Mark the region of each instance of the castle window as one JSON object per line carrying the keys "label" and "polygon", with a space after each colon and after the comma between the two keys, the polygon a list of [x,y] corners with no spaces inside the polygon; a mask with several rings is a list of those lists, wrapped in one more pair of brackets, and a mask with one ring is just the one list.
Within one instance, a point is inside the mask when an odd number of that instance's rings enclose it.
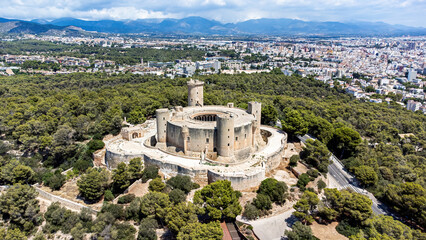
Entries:
{"label": "castle window", "polygon": [[229,142],[228,145],[229,146],[230,146]]}
{"label": "castle window", "polygon": [[165,117],[163,117],[163,120],[165,120]]}
{"label": "castle window", "polygon": [[238,137],[236,137],[235,140],[238,141]]}
{"label": "castle window", "polygon": [[231,129],[228,129],[228,133],[230,130]]}
{"label": "castle window", "polygon": [[245,136],[245,140],[247,138],[247,134],[245,134],[244,138]]}
{"label": "castle window", "polygon": [[187,141],[189,142],[190,141],[190,137],[187,137]]}
{"label": "castle window", "polygon": [[206,138],[206,143],[209,143],[209,138]]}

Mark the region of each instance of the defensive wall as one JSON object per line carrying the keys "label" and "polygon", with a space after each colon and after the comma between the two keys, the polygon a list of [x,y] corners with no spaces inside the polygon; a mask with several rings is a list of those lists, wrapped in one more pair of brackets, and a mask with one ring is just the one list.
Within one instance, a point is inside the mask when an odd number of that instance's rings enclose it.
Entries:
{"label": "defensive wall", "polygon": [[54,202],[58,202],[64,207],[74,211],[80,211],[84,208],[90,210],[91,213],[93,214],[97,214],[98,211],[95,210],[89,207],[73,201],[63,198],[47,192],[37,187],[37,185],[32,185],[39,194],[39,197],[51,201],[52,203]]}
{"label": "defensive wall", "polygon": [[[194,158],[172,154],[175,158],[196,163],[194,167],[179,163],[178,161],[172,162],[166,160],[159,154],[132,154],[124,152],[117,153],[111,151],[107,148],[105,156],[108,168],[114,168],[120,162],[124,162],[128,163],[132,158],[139,157],[143,159],[145,165],[154,165],[159,167],[161,171],[171,176],[179,174],[186,175],[203,180],[209,183],[219,180],[230,180],[232,185],[237,190],[242,190],[257,186],[265,177],[266,173],[277,167],[280,163],[286,147],[287,139],[287,134],[275,128],[263,126],[261,131],[266,130],[275,132],[274,139],[270,138],[265,149],[271,149],[274,151],[261,150],[261,154],[250,156],[255,166],[238,164],[223,164],[205,159],[201,165],[201,159]],[[142,144],[143,147],[163,153],[168,153],[146,144]],[[151,137],[147,134],[145,140],[148,141]]]}

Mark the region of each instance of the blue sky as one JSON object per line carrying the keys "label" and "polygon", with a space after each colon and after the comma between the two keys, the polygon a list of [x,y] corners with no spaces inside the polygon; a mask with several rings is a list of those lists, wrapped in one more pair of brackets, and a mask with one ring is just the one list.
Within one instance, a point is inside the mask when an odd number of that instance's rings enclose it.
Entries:
{"label": "blue sky", "polygon": [[71,17],[89,20],[112,19],[116,20],[150,18],[181,18],[189,16],[199,16],[224,22],[236,22],[259,18],[290,18],[304,20],[349,22],[347,21],[378,21],[395,24],[426,27],[426,0],[171,0],[48,0],[0,0],[0,17],[24,19],[51,19],[63,17]]}

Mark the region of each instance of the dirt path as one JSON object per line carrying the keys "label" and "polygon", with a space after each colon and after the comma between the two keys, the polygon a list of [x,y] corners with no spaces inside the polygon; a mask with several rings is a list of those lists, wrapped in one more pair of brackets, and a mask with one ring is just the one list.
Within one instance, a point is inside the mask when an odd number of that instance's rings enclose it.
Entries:
{"label": "dirt path", "polygon": [[311,226],[312,231],[314,236],[315,236],[321,240],[344,240],[349,239],[344,236],[338,233],[335,228],[338,224],[338,222],[334,222],[330,224],[326,225],[319,224],[316,222],[314,222]]}

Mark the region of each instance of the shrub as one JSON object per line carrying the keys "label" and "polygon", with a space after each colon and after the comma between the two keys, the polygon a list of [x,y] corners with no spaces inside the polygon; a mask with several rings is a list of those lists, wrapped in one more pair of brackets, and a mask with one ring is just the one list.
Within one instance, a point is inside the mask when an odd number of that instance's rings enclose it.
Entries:
{"label": "shrub", "polygon": [[114,217],[116,219],[123,219],[125,218],[125,214],[123,206],[115,204],[109,203],[104,203],[103,207],[102,205],[101,213],[111,213]]}
{"label": "shrub", "polygon": [[300,189],[304,190],[306,185],[310,182],[310,178],[308,174],[304,173],[300,175],[298,180],[297,185]]}
{"label": "shrub", "polygon": [[95,152],[97,150],[102,149],[105,145],[105,143],[101,140],[92,139],[92,140],[87,143],[88,148],[91,153]]}
{"label": "shrub", "polygon": [[171,186],[174,189],[179,189],[183,191],[187,194],[188,193],[193,189],[199,188],[200,187],[198,184],[194,183],[191,182],[191,178],[188,176],[181,175],[177,175],[177,176],[170,178],[167,182],[167,184]]}
{"label": "shrub", "polygon": [[110,191],[112,190],[106,190],[104,196],[104,200],[107,201],[112,201],[114,198],[114,196],[112,192]]}
{"label": "shrub", "polygon": [[182,202],[184,202],[186,199],[186,193],[179,189],[172,189],[174,190],[170,191],[169,196],[170,201],[176,204]]}
{"label": "shrub", "polygon": [[300,160],[300,156],[298,155],[294,155],[290,157],[290,160],[289,164],[292,168],[293,167],[297,166],[297,164]]}
{"label": "shrub", "polygon": [[133,194],[129,194],[122,196],[118,198],[118,203],[121,204],[126,204],[131,202],[135,199],[135,195]]}
{"label": "shrub", "polygon": [[272,208],[272,202],[269,196],[262,194],[257,194],[256,198],[254,199],[253,200],[253,205],[258,209],[264,210],[268,210]]}
{"label": "shrub", "polygon": [[159,228],[159,226],[157,222],[154,218],[144,218],[140,223],[138,236],[138,240],[156,240],[157,238],[155,230],[157,228]]}
{"label": "shrub", "polygon": [[326,188],[326,183],[321,179],[317,182],[317,186],[320,193],[322,190],[322,189]]}
{"label": "shrub", "polygon": [[288,189],[287,185],[285,183],[272,178],[267,178],[261,182],[261,184],[257,192],[259,194],[263,194],[267,196],[269,196],[270,200],[278,204],[282,204],[286,201]]}
{"label": "shrub", "polygon": [[158,177],[158,178],[153,179],[149,184],[149,190],[155,192],[162,192],[166,186],[165,182],[164,184],[162,180],[162,179]]}
{"label": "shrub", "polygon": [[307,173],[310,177],[311,181],[314,181],[316,177],[317,178],[319,175],[319,174],[318,170],[314,169],[309,169],[307,172]]}
{"label": "shrub", "polygon": [[354,235],[356,235],[360,230],[361,229],[357,226],[352,224],[347,220],[344,220],[340,222],[339,223],[336,227],[337,232],[338,232],[343,235],[347,237]]}
{"label": "shrub", "polygon": [[251,203],[247,203],[244,208],[243,214],[242,215],[246,218],[250,220],[255,219],[260,216],[260,212],[262,212]]}
{"label": "shrub", "polygon": [[148,165],[143,171],[142,176],[142,182],[144,183],[148,181],[150,179],[154,179],[158,177],[158,167],[152,165]]}
{"label": "shrub", "polygon": [[65,176],[61,174],[60,170],[56,170],[55,173],[49,173],[44,176],[44,184],[53,190],[58,190],[62,187],[65,182],[66,178]]}

